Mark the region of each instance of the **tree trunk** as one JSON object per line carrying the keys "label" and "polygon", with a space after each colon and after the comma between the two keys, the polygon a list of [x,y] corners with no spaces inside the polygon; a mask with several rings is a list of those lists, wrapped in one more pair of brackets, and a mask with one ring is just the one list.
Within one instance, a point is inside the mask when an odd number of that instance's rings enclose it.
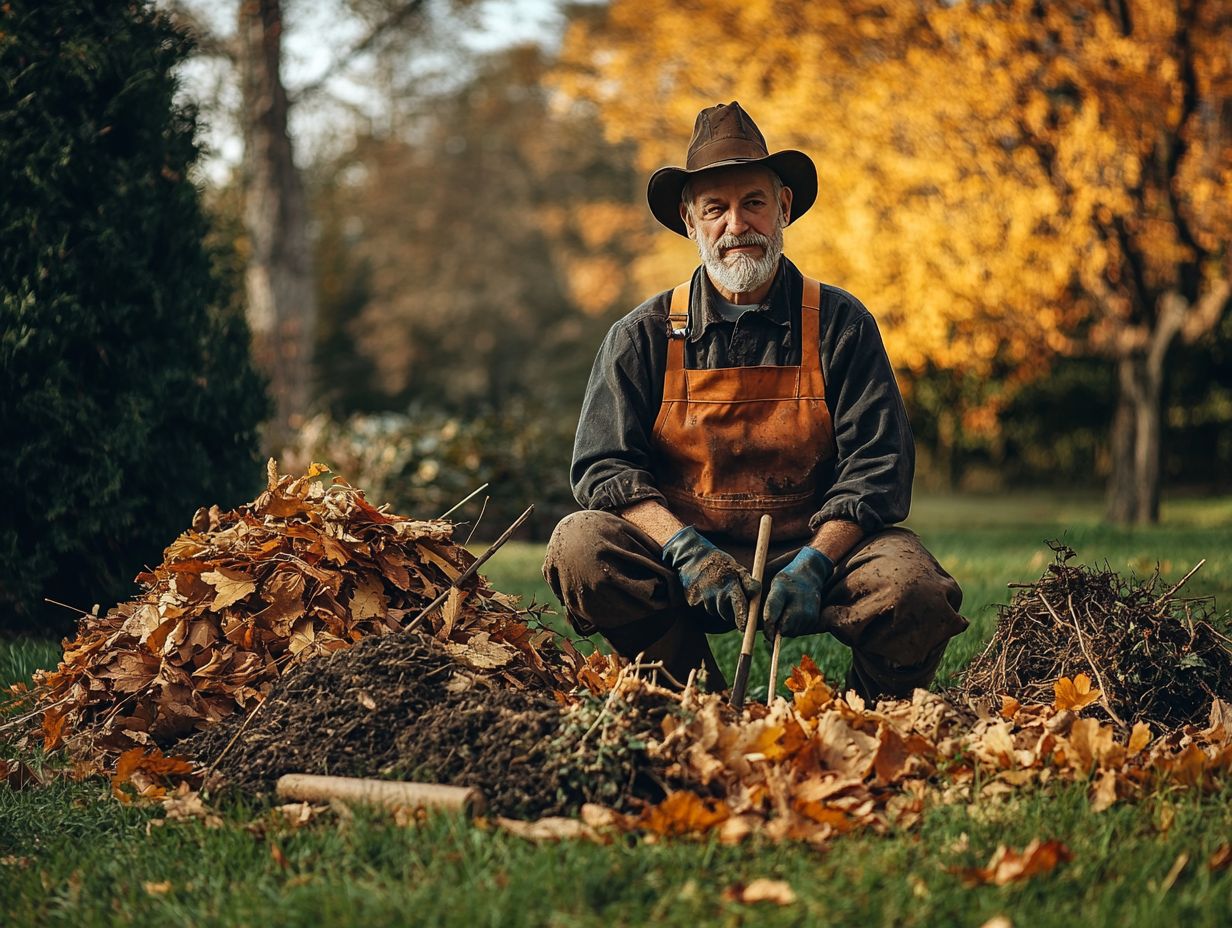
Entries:
{"label": "tree trunk", "polygon": [[283,456],[308,408],[316,312],[311,250],[307,229],[308,219],[302,179],[295,165],[287,126],[289,101],[280,74],[282,22],[281,0],[240,0],[238,28],[243,96],[242,117],[245,143],[243,168],[245,222],[250,252],[246,274],[247,311],[253,338],[254,359],[268,379],[275,410],[265,432],[266,451]]}
{"label": "tree trunk", "polygon": [[1118,402],[1112,429],[1112,472],[1109,485],[1108,516],[1111,521],[1123,524],[1155,524],[1159,516],[1162,409],[1162,366],[1154,369],[1146,356],[1132,355],[1118,359]]}
{"label": "tree trunk", "polygon": [[1143,345],[1125,349],[1117,359],[1118,401],[1111,434],[1112,469],[1109,482],[1107,515],[1111,521],[1123,524],[1153,524],[1158,522],[1160,501],[1163,407],[1163,383],[1166,355],[1181,329],[1189,306],[1182,296],[1170,291],[1159,299],[1156,323]]}

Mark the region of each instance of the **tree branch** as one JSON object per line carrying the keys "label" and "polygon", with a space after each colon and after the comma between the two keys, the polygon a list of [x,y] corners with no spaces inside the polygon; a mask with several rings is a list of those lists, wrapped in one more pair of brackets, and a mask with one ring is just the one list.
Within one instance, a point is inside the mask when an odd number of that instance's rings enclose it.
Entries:
{"label": "tree branch", "polygon": [[323,73],[312,81],[291,94],[291,104],[296,103],[318,92],[335,76],[349,65],[355,58],[371,49],[390,31],[406,23],[426,6],[426,0],[407,0],[393,9],[385,18],[374,25],[365,36],[333,60]]}

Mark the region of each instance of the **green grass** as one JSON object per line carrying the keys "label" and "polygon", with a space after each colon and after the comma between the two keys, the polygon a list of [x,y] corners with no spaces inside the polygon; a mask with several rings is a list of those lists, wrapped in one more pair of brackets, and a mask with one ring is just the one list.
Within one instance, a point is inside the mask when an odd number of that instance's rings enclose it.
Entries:
{"label": "green grass", "polygon": [[[841,837],[825,853],[792,845],[727,848],[708,842],[535,845],[443,815],[408,829],[363,811],[347,822],[328,815],[301,830],[252,828],[260,808],[229,807],[224,826],[151,824],[159,810],[133,809],[107,799],[105,785],[95,782],[13,792],[0,785],[0,925],[339,924],[618,926],[623,925],[979,925],[999,914],[1022,926],[1186,924],[1220,926],[1232,923],[1232,869],[1211,873],[1205,863],[1232,831],[1232,794],[1177,793],[1092,815],[1080,786],[1025,793],[1006,801],[931,808],[912,832]],[[1158,562],[1172,581],[1203,557],[1209,560],[1188,588],[1232,604],[1232,499],[1180,501],[1166,507],[1163,525],[1147,530],[1115,530],[1099,525],[1099,501],[1033,494],[986,498],[920,498],[909,522],[963,586],[971,629],[947,651],[942,677],[952,678],[989,635],[1007,582],[1034,579],[1051,557],[1042,540],[1058,536],[1077,549],[1081,559],[1143,574]],[[965,887],[951,868],[982,866],[1001,842],[1020,848],[1035,837],[1063,840],[1075,857],[1052,873],[1008,888]],[[510,544],[489,563],[488,576],[499,589],[551,602],[539,574],[542,546]],[[723,888],[759,877],[787,879],[800,899],[795,905],[746,907],[722,899]],[[0,643],[0,682],[26,677],[36,665],[54,661],[59,649],[51,642]],[[822,642],[809,648],[832,675],[847,665],[843,648]],[[715,641],[722,662],[734,666],[735,635]],[[1171,885],[1164,880],[1182,853],[1189,861]],[[764,647],[752,678],[764,681]],[[1165,805],[1174,813],[1170,828],[1160,828]],[[145,887],[167,882],[169,891],[150,893]],[[801,643],[786,649],[794,661]]]}

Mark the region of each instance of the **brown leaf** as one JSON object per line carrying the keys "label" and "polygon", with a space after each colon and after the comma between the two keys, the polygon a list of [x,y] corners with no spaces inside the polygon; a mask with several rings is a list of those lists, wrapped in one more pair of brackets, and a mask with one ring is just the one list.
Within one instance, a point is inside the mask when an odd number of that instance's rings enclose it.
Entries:
{"label": "brown leaf", "polygon": [[999,846],[992,856],[987,866],[983,868],[951,868],[969,885],[990,884],[1000,886],[1013,882],[1023,881],[1042,873],[1050,872],[1060,863],[1072,859],[1072,854],[1064,844],[1056,840],[1044,842],[1034,839],[1021,853],[1014,851],[1003,845]]}
{"label": "brown leaf", "polygon": [[30,786],[43,786],[43,780],[33,769],[21,761],[0,759],[0,780],[6,783],[9,788],[15,791],[24,789]]}
{"label": "brown leaf", "polygon": [[217,591],[210,608],[216,612],[238,602],[256,590],[256,583],[254,579],[241,571],[220,567],[219,569],[202,574],[201,578]]}
{"label": "brown leaf", "polygon": [[1105,769],[1100,775],[1093,792],[1091,810],[1096,813],[1101,812],[1112,806],[1118,799],[1117,788],[1118,774],[1114,771]]}
{"label": "brown leaf", "polygon": [[767,902],[782,906],[794,905],[798,900],[790,884],[785,881],[758,877],[746,885],[738,883],[725,888],[721,897],[728,901],[743,904],[752,904]]}
{"label": "brown leaf", "polygon": [[852,727],[838,712],[828,712],[820,719],[815,738],[818,756],[826,767],[844,776],[864,777],[871,770],[880,743],[877,739]]}
{"label": "brown leaf", "polygon": [[1232,843],[1228,842],[1223,842],[1212,854],[1208,860],[1207,865],[1208,869],[1213,872],[1219,872],[1232,866]]}

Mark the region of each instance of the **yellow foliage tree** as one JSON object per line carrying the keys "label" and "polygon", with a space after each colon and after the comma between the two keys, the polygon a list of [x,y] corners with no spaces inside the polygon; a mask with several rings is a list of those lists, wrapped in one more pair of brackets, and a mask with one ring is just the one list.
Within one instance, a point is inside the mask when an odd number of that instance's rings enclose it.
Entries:
{"label": "yellow foliage tree", "polygon": [[[939,371],[987,385],[975,405],[951,410],[970,429],[991,431],[1014,386],[1042,375],[1057,353],[1094,349],[1118,367],[1119,409],[1112,427],[1111,516],[1145,522],[1158,517],[1162,381],[1168,350],[1180,336],[1193,341],[1209,333],[1228,308],[1232,196],[1232,6],[1220,0],[1005,0],[945,2],[938,0],[612,0],[610,5],[574,20],[566,36],[557,86],[567,95],[598,105],[613,138],[635,140],[644,169],[679,161],[698,109],[737,98],[757,119],[773,148],[800,147],[817,160],[821,182],[819,205],[790,232],[789,249],[805,268],[853,290],[874,308],[897,366],[910,376]],[[661,253],[640,268],[660,288],[687,272],[695,256],[668,233]]]}

